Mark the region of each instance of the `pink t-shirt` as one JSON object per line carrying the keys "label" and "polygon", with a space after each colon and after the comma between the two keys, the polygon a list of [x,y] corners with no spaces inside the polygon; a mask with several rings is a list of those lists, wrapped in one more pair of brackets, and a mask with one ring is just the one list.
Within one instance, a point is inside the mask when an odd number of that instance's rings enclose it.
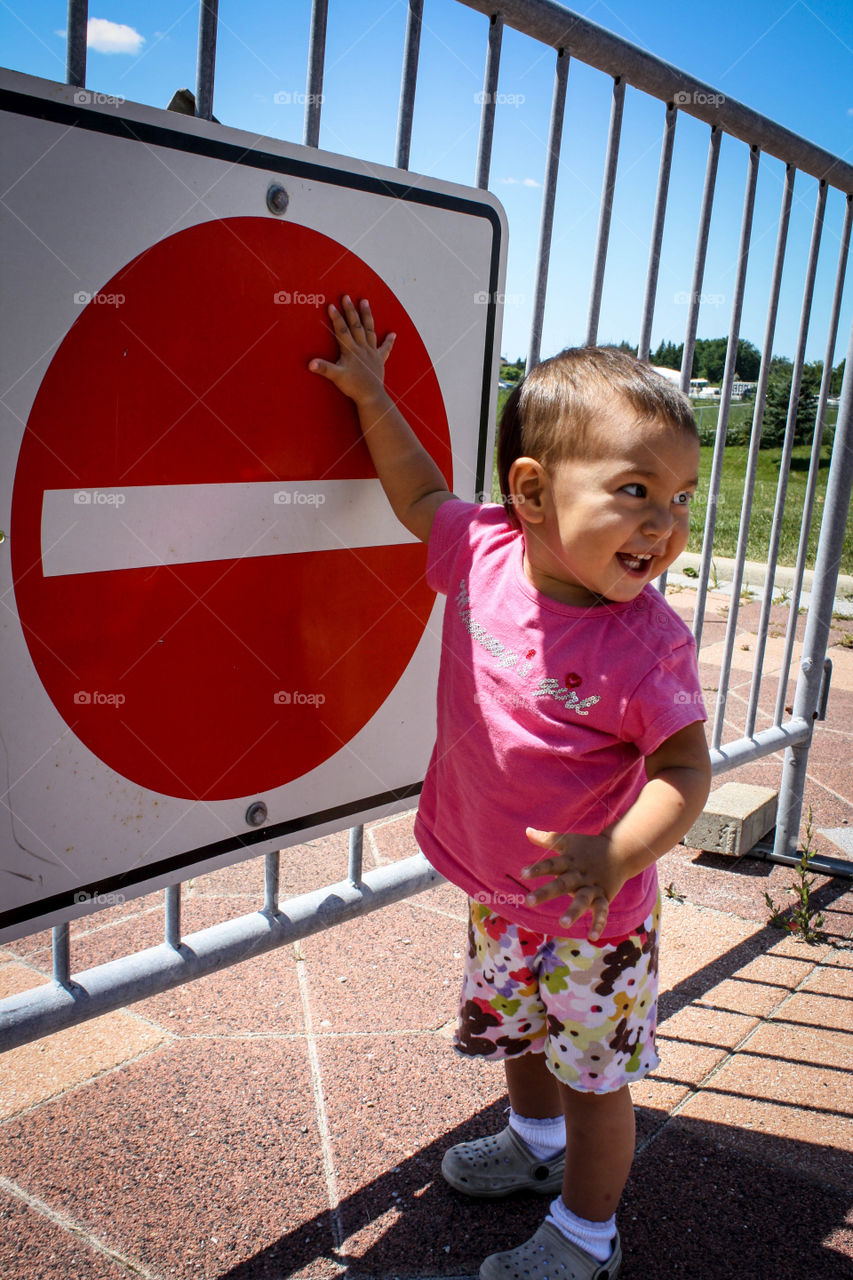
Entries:
{"label": "pink t-shirt", "polygon": [[[631,807],[646,781],[644,759],[680,728],[705,718],[692,633],[659,593],[648,585],[634,601],[585,607],[563,604],[537,591],[523,572],[523,536],[510,524],[502,507],[452,500],[437,509],[429,546],[427,582],[446,596],[437,707],[437,739],[424,784],[415,825],[417,843],[437,871],[509,920],[550,935],[585,937],[592,921],[589,912],[570,928],[558,922],[569,901],[566,895],[530,908],[523,900],[534,883],[521,880],[520,871],[545,854],[527,839],[524,828],[597,834]],[[644,921],[657,899],[657,873],[654,864],[625,884],[611,904],[605,937],[624,937]]]}

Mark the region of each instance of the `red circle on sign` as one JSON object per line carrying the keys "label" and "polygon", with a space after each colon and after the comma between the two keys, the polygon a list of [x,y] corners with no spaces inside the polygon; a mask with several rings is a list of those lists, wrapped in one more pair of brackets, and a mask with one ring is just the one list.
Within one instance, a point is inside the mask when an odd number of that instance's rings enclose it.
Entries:
{"label": "red circle on sign", "polygon": [[45,490],[121,491],[131,486],[358,479],[376,477],[352,403],[306,366],[312,355],[335,359],[338,351],[323,302],[339,301],[342,291],[370,299],[380,336],[391,329],[399,335],[386,369],[386,386],[450,483],[451,447],[441,392],[425,346],[400,302],[372,268],[339,243],[309,228],[265,218],[239,217],[205,223],[170,236],[131,261],[89,302],[60,345],[39,388],[22,442],[13,493],[11,551],[18,611],[35,668],[56,708],[80,740],[111,769],[151,791],[194,800],[220,800],[266,792],[305,774],[341,750],[378,710],[404,672],[423,633],[435,597],[425,583],[426,548],[420,543],[257,557],[135,568],[45,576],[42,561],[42,508]]}

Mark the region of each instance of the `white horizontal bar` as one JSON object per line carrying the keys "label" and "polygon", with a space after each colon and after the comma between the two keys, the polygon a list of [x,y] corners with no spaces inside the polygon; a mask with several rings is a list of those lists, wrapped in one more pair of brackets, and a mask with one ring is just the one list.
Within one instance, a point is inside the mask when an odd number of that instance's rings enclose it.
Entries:
{"label": "white horizontal bar", "polygon": [[418,540],[397,521],[377,479],[256,482],[137,486],[91,489],[45,490],[42,514],[42,558],[45,577],[149,567],[408,543]]}

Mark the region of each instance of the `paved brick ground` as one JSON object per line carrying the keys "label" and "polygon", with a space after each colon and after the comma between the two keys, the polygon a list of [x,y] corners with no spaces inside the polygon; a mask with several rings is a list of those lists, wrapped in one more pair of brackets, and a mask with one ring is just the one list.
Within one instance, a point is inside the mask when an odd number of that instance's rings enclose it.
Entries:
{"label": "paved brick ground", "polygon": [[[447,1145],[503,1125],[505,1100],[500,1069],[456,1058],[450,1046],[464,929],[464,899],[444,884],[417,898],[6,1055],[0,1061],[0,1271],[11,1280],[258,1280],[276,1277],[475,1277],[484,1254],[528,1238],[542,1217],[543,1203],[531,1195],[498,1206],[468,1202],[445,1186],[437,1169]],[[757,860],[705,855],[681,848],[661,860],[665,897],[659,1070],[637,1088],[639,1152],[619,1215],[626,1255],[622,1280],[839,1279],[853,1276],[853,893],[848,881],[820,881],[815,900],[824,908],[826,941],[810,947],[769,927],[764,892],[783,902],[792,872]],[[807,795],[818,831],[852,830],[853,652],[840,647],[833,633],[835,668],[829,718],[816,729]],[[161,939],[162,899],[157,894],[102,913],[71,929],[75,970]],[[185,931],[255,909],[262,891],[262,866],[252,861],[195,881],[185,894]],[[342,876],[347,838],[342,834],[285,852],[282,887],[299,892]],[[49,937],[42,933],[0,950],[0,995],[38,985],[50,974]],[[756,604],[741,611],[726,736],[737,736],[748,694]],[[369,827],[365,844],[368,867],[414,853],[410,813]],[[706,625],[702,676],[712,703],[726,618],[722,605]],[[778,786],[780,761],[772,758],[739,771],[740,779]],[[768,723],[773,702],[772,651],[759,725]],[[818,848],[840,852],[820,834]]]}

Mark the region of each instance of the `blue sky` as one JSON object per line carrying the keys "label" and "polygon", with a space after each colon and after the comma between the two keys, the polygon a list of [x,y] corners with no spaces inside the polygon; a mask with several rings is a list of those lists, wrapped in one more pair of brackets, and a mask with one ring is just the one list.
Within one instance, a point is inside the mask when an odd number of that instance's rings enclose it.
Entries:
{"label": "blue sky", "polygon": [[[576,11],[853,162],[853,9],[848,0],[739,1],[614,0],[575,5]],[[526,354],[554,62],[553,52],[508,29],[504,37],[491,188],[504,203],[510,220],[510,253],[502,349],[509,358]],[[301,142],[310,5],[307,0],[221,0],[214,112],[221,122],[258,133]],[[407,5],[404,0],[330,0],[321,147],[392,164]],[[611,90],[609,79],[575,62],[571,65],[542,354],[583,340]],[[453,0],[426,0],[411,160],[413,170],[468,184],[474,181],[487,20]],[[92,0],[88,87],[163,108],[176,88],[194,85],[198,0]],[[629,89],[599,339],[637,340],[663,119],[662,106]],[[653,339],[681,340],[687,313],[679,296],[689,289],[708,138],[707,126],[681,115],[676,135],[675,157]],[[719,336],[728,328],[746,169],[745,147],[724,138],[698,335]],[[49,79],[64,80],[65,0],[0,0],[2,64]],[[783,178],[782,164],[764,156],[761,164],[742,335],[761,346]],[[799,175],[796,190],[775,352],[793,354],[817,183]],[[833,191],[829,200],[807,358],[822,358],[843,213],[843,197]],[[845,352],[853,308],[853,279],[845,293],[836,363]]]}

